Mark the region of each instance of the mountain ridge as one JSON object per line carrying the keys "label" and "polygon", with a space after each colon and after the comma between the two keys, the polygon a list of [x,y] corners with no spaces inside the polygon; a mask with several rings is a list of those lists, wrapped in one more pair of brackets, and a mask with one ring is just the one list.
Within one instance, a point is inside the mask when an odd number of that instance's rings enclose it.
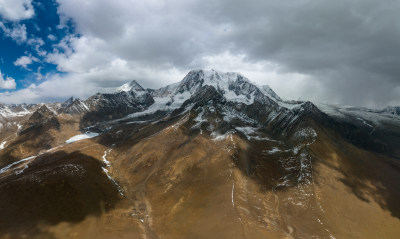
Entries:
{"label": "mountain ridge", "polygon": [[[145,89],[136,82],[120,91],[109,94],[96,94],[85,100],[70,98],[65,102],[22,106],[15,112],[10,109],[0,132],[0,189],[10,193],[2,195],[0,202],[0,238],[36,236],[43,239],[48,232],[55,238],[65,238],[66,230],[81,238],[93,238],[101,233],[104,237],[185,238],[191,237],[202,238],[375,238],[386,234],[390,239],[400,236],[399,228],[400,208],[398,204],[400,188],[396,181],[400,174],[400,119],[391,108],[382,112],[314,104],[308,101],[284,101],[268,87],[259,87],[240,74],[198,70],[189,72],[182,81],[156,90]],[[62,199],[59,206],[53,195]],[[24,215],[23,224],[17,215]],[[92,195],[99,195],[98,201]],[[60,218],[56,214],[67,215]]]}

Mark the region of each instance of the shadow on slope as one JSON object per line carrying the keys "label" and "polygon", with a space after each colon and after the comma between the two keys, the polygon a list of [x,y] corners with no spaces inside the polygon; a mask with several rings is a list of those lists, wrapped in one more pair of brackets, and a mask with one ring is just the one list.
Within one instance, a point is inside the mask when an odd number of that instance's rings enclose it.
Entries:
{"label": "shadow on slope", "polygon": [[355,196],[361,200],[368,203],[372,200],[376,202],[381,208],[390,212],[392,216],[400,218],[400,204],[398,203],[400,198],[400,184],[397,182],[400,174],[400,162],[395,158],[372,152],[361,149],[343,140],[336,134],[326,129],[320,136],[318,142],[312,146],[312,155],[315,160],[314,164],[323,164],[343,175],[339,180],[350,189]]}
{"label": "shadow on slope", "polygon": [[55,225],[62,222],[77,223],[83,220],[90,215],[97,216],[115,207],[120,198],[118,191],[114,185],[103,172],[101,166],[101,162],[96,159],[78,152],[68,154],[62,151],[54,153],[40,156],[30,163],[26,169],[19,175],[13,173],[0,179],[0,237],[20,238],[25,237],[52,238],[51,234],[42,231],[42,226],[50,225]]}

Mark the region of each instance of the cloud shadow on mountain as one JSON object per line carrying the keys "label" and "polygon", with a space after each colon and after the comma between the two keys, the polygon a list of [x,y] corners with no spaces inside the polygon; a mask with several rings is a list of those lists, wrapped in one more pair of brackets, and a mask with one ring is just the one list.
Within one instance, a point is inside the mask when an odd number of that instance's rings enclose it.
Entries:
{"label": "cloud shadow on mountain", "polygon": [[41,225],[56,225],[62,222],[75,223],[81,222],[89,215],[97,216],[114,208],[121,198],[116,187],[107,177],[102,170],[100,161],[90,156],[77,152],[69,154],[63,151],[59,151],[54,153],[40,156],[31,162],[25,170],[19,175],[12,173],[0,179],[0,236],[9,236],[17,238],[38,236],[41,238],[52,238],[51,234],[41,231]]}

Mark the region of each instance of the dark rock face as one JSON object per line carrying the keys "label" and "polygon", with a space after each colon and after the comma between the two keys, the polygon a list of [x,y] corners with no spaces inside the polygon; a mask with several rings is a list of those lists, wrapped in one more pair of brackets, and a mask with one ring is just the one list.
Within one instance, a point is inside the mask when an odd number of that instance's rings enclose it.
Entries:
{"label": "dark rock face", "polygon": [[76,98],[72,96],[73,97],[71,97],[65,101],[66,102],[61,103],[61,106],[65,108],[66,107],[67,107],[73,103],[76,99]]}
{"label": "dark rock face", "polygon": [[212,104],[213,103],[225,103],[226,101],[222,94],[217,91],[213,86],[209,86],[207,85],[203,87],[202,87],[198,90],[196,94],[195,94],[188,100],[184,102],[181,108],[185,108],[187,105],[194,104],[198,106],[206,105],[208,103]]}
{"label": "dark rock face", "polygon": [[97,94],[87,99],[85,103],[88,107],[91,110],[85,114],[82,121],[83,126],[88,126],[92,124],[100,121],[116,119],[123,117],[129,114],[144,110],[154,103],[154,99],[149,93],[145,93],[139,96],[132,91],[122,92],[114,94]]}
{"label": "dark rock face", "polygon": [[388,107],[383,110],[383,112],[390,113],[388,114],[396,115],[400,116],[400,106],[396,106],[398,107]]}
{"label": "dark rock face", "polygon": [[197,87],[201,86],[204,81],[204,79],[202,78],[204,75],[202,71],[190,71],[181,82],[177,88],[176,92],[178,93],[182,93],[186,91],[194,92],[197,88]]}
{"label": "dark rock face", "polygon": [[55,113],[48,108],[47,106],[43,105],[32,114],[29,119],[27,123],[28,126],[41,125],[43,125],[50,121],[55,117]]}
{"label": "dark rock face", "polygon": [[53,137],[49,135],[49,131],[53,129],[59,131],[60,129],[60,123],[55,114],[49,109],[45,106],[41,106],[38,110],[35,111],[29,119],[24,125],[22,130],[18,133],[22,138],[29,139],[33,139],[37,140],[37,145],[41,147],[45,145],[47,146],[44,148],[49,148],[51,144]]}
{"label": "dark rock face", "polygon": [[85,102],[79,99],[76,99],[72,97],[71,98],[62,104],[62,108],[59,111],[59,113],[74,114],[81,114],[89,111],[89,109],[86,105]]}

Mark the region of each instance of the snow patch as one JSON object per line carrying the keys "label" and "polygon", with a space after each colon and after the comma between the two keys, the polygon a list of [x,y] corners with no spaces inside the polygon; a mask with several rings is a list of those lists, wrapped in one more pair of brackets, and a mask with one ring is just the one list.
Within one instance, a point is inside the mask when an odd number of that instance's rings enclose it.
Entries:
{"label": "snow patch", "polygon": [[367,123],[364,119],[358,117],[357,119],[361,121],[363,121],[361,122],[369,127],[374,128],[371,124]]}
{"label": "snow patch", "polygon": [[25,111],[14,112],[8,107],[5,105],[4,105],[0,107],[0,116],[4,118],[9,118],[25,116],[26,115],[31,113],[25,109],[23,110]]}
{"label": "snow patch", "polygon": [[170,98],[170,102],[169,100],[170,105],[169,107],[173,109],[176,109],[180,107],[186,100],[190,99],[190,98],[192,94],[188,91],[184,91],[184,92],[177,94],[176,94]]}
{"label": "snow patch", "polygon": [[64,142],[68,144],[71,143],[82,140],[92,138],[97,136],[100,134],[93,132],[86,132],[86,133],[78,135],[72,137],[66,141]]}
{"label": "snow patch", "polygon": [[272,149],[268,150],[264,150],[263,152],[268,154],[272,154],[288,152],[288,150],[284,150],[280,149],[277,147],[273,147]]}
{"label": "snow patch", "polygon": [[248,140],[253,140],[262,141],[266,140],[267,141],[271,141],[276,142],[276,140],[273,140],[267,137],[260,137],[257,132],[257,128],[251,127],[235,127],[236,130],[242,133],[246,136]]}
{"label": "snow patch", "polygon": [[124,84],[116,90],[117,93],[122,92],[126,92],[133,91],[135,94],[136,95],[140,96],[146,93],[146,92],[136,81],[132,81]]}
{"label": "snow patch", "polygon": [[398,116],[386,112],[381,110],[377,110],[358,107],[348,106],[341,106],[325,104],[317,103],[317,107],[322,111],[331,116],[337,117],[343,119],[352,120],[353,118],[357,118],[362,121],[368,123],[369,127],[373,128],[373,125],[378,126],[387,121],[394,123],[398,125],[400,124],[400,120]]}
{"label": "snow patch", "polygon": [[0,145],[0,150],[4,149],[7,142],[8,141],[3,141]]}
{"label": "snow patch", "polygon": [[236,127],[236,131],[237,130],[241,132],[246,135],[255,134],[256,132],[256,128],[250,127]]}
{"label": "snow patch", "polygon": [[[305,127],[307,128],[303,128],[295,132],[297,133],[294,134],[294,138],[300,140],[309,140],[313,142],[317,136],[317,135],[316,131],[313,128],[309,127]],[[309,142],[308,146],[310,144]]]}
{"label": "snow patch", "polygon": [[200,113],[198,113],[197,117],[193,120],[197,123],[193,126],[191,127],[194,128],[200,128],[200,134],[202,134],[201,124],[208,121],[206,119],[203,119],[204,111],[204,110],[203,108]]}
{"label": "snow patch", "polygon": [[[155,97],[154,99],[154,103],[145,110],[140,112],[136,112],[131,114],[121,119],[133,118],[149,115],[156,113],[158,111],[170,111],[177,108],[171,105],[167,105],[170,100],[170,98],[166,97]],[[133,123],[135,122],[131,122],[129,123]]]}
{"label": "snow patch", "polygon": [[5,167],[4,166],[1,170],[0,168],[0,174],[2,174],[7,171],[11,168],[16,165],[18,165],[26,161],[29,161],[37,157],[35,156],[30,156],[32,157],[28,157],[15,162],[10,164]]}
{"label": "snow patch", "polygon": [[107,167],[102,167],[102,169],[105,173],[106,175],[110,180],[116,187],[121,196],[124,196],[123,191],[123,190],[119,185],[109,174],[109,172],[107,168],[110,168],[111,166],[110,160],[109,162],[107,159],[107,154],[111,152],[113,150],[111,149],[107,149],[109,150],[105,150],[103,156],[102,155],[103,162],[106,166]]}
{"label": "snow patch", "polygon": [[234,186],[235,186],[233,181],[232,188],[231,198],[232,202],[232,206],[235,207],[234,198]]}
{"label": "snow patch", "polygon": [[104,164],[108,167],[112,166],[111,165],[111,164],[106,158],[108,153],[111,152],[112,149],[110,149],[107,151],[108,150],[104,151],[104,153],[102,157]]}
{"label": "snow patch", "polygon": [[[45,151],[35,156],[31,156],[20,160],[10,164],[5,167],[4,166],[1,170],[0,168],[0,174],[1,174],[16,166],[15,172],[16,175],[18,175],[24,172],[24,170],[28,168],[29,163],[34,159],[46,153],[51,152],[61,147],[63,147],[63,145],[61,145],[56,147],[55,147]],[[21,164],[25,162],[28,161],[25,165]],[[21,166],[24,166],[22,169]],[[16,169],[20,168],[17,171]]]}
{"label": "snow patch", "polygon": [[24,172],[24,170],[28,168],[28,164],[25,164],[25,165],[22,169],[18,170],[15,171],[15,175],[18,175]]}
{"label": "snow patch", "polygon": [[210,135],[214,138],[211,140],[216,141],[222,141],[229,138],[232,142],[233,141],[232,134],[233,136],[233,132],[232,131],[228,131],[228,132],[222,135],[221,135],[217,133],[214,132]]}

